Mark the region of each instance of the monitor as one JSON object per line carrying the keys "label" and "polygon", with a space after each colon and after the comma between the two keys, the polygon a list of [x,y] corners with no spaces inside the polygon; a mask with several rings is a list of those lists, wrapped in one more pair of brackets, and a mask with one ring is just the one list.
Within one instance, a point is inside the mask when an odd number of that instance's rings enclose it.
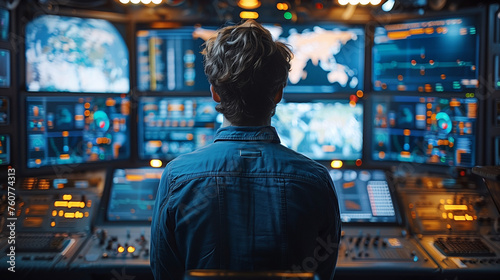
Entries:
{"label": "monitor", "polygon": [[113,175],[107,209],[107,220],[112,221],[151,221],[157,191],[163,169],[147,168],[136,168],[132,169],[115,169]]}
{"label": "monitor", "polygon": [[463,17],[459,18],[436,19],[427,21],[411,21],[387,25],[375,28],[373,52],[373,69],[372,82],[374,91],[442,92],[461,92],[478,88],[479,54],[479,32],[474,18]]}
{"label": "monitor", "polygon": [[26,27],[25,45],[26,67],[26,87],[29,92],[80,92],[103,93],[128,93],[130,88],[129,75],[129,55],[127,46],[122,36],[115,26],[106,20],[52,15],[43,15],[29,22]]}
{"label": "monitor", "polygon": [[216,27],[185,26],[178,28],[153,30],[138,30],[137,35],[137,77],[138,89],[141,91],[164,92],[209,92],[209,84],[204,73],[203,58],[201,54],[202,44],[215,33]]}
{"label": "monitor", "polygon": [[83,163],[128,159],[130,154],[130,135],[129,131],[130,123],[130,103],[127,97],[79,96],[27,96],[26,104],[27,167],[31,168],[67,164],[77,165]]}
{"label": "monitor", "polygon": [[216,103],[209,97],[140,97],[139,102],[138,115],[139,119],[138,126],[138,142],[139,158],[144,159],[172,159],[177,156],[182,154],[191,152],[198,148],[206,145],[212,143],[217,129],[222,125],[222,115],[215,110]]}
{"label": "monitor", "polygon": [[272,124],[276,129],[283,145],[307,156],[314,160],[331,160],[335,159],[344,160],[356,160],[362,158],[363,136],[363,104],[359,103],[353,103],[348,100],[319,100],[307,102],[287,102],[283,101],[277,105],[275,114],[272,119]]}
{"label": "monitor", "polygon": [[364,28],[330,23],[322,24],[318,23],[306,25],[265,25],[275,39],[287,44],[291,49],[294,55],[291,61],[291,68],[287,85],[284,90],[285,93],[320,93],[355,92],[363,89],[363,84],[365,41]]}
{"label": "monitor", "polygon": [[6,134],[0,134],[0,165],[3,165],[10,164],[10,136]]}
{"label": "monitor", "polygon": [[7,125],[10,123],[9,116],[9,109],[10,111],[9,102],[9,98],[5,96],[0,96],[0,125]]}
{"label": "monitor", "polygon": [[0,49],[0,88],[6,88],[10,87],[11,74],[10,61],[10,50]]}
{"label": "monitor", "polygon": [[479,101],[475,98],[431,97],[409,96],[373,96],[372,133],[372,159],[376,161],[391,161],[408,162],[456,167],[473,167],[476,162],[477,106]]}
{"label": "monitor", "polygon": [[9,31],[10,21],[10,15],[8,10],[1,8],[0,9],[0,41],[8,41],[9,39],[9,35],[10,29]]}
{"label": "monitor", "polygon": [[396,214],[393,201],[387,180],[385,172],[381,170],[349,170],[331,169],[330,174],[335,187],[339,202],[340,214],[342,222],[363,222],[386,223],[396,223]]}

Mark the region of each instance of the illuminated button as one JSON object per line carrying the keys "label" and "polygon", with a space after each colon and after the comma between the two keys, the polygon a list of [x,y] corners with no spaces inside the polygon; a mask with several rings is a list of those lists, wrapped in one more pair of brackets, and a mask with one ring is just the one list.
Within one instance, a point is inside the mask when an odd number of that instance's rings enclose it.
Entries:
{"label": "illuminated button", "polygon": [[52,212],[52,216],[57,216],[57,210],[53,210]]}
{"label": "illuminated button", "polygon": [[117,249],[118,253],[123,253],[125,250],[125,248],[121,246],[120,245]]}
{"label": "illuminated button", "polygon": [[50,227],[55,227],[56,224],[55,221],[52,221],[50,225],[52,226]]}
{"label": "illuminated button", "polygon": [[334,168],[341,168],[343,166],[343,162],[340,160],[333,160],[331,163],[331,167]]}
{"label": "illuminated button", "polygon": [[128,253],[132,253],[135,252],[135,247],[131,246],[128,246],[127,251]]}
{"label": "illuminated button", "polygon": [[161,160],[157,159],[152,159],[150,162],[150,166],[155,168],[159,168],[162,167],[163,164]]}
{"label": "illuminated button", "polygon": [[72,195],[70,194],[66,194],[64,195],[63,196],[63,200],[71,200],[72,199]]}
{"label": "illuminated button", "polygon": [[61,209],[58,213],[58,214],[61,218],[64,214],[64,211],[62,210]]}

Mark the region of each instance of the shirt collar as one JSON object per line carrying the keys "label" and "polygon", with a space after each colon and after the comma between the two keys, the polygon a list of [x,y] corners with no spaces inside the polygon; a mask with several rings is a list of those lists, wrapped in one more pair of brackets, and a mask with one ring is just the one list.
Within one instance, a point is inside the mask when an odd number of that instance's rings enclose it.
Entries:
{"label": "shirt collar", "polygon": [[215,136],[214,142],[221,141],[265,141],[273,143],[280,143],[280,140],[276,131],[274,127],[270,126],[228,126],[219,128]]}

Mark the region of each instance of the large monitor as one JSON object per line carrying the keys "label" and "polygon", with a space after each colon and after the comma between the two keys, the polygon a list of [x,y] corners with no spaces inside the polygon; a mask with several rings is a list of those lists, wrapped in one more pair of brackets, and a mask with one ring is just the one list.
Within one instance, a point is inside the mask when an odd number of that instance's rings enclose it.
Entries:
{"label": "large monitor", "polygon": [[334,183],[339,201],[340,214],[342,222],[364,222],[387,223],[395,223],[397,220],[392,197],[386,177],[385,172],[381,170],[344,170],[334,169],[329,172]]}
{"label": "large monitor", "polygon": [[10,15],[8,10],[1,8],[0,9],[0,41],[6,41],[9,39],[9,35],[10,29],[9,31],[10,21]]}
{"label": "large monitor", "polygon": [[163,169],[147,168],[137,168],[133,169],[115,169],[111,184],[109,199],[107,207],[107,220],[112,221],[141,221],[150,222],[152,218],[153,209],[159,184]]}
{"label": "large monitor", "polygon": [[209,92],[209,84],[204,73],[203,60],[201,53],[203,43],[215,33],[216,27],[190,27],[186,26],[178,28],[155,30],[138,30],[137,35],[137,77],[138,89],[141,91],[164,92]]}
{"label": "large monitor", "polygon": [[10,136],[6,134],[0,134],[0,165],[3,165],[10,164],[10,140]]}
{"label": "large monitor", "polygon": [[276,128],[282,144],[315,160],[331,160],[335,159],[346,160],[356,160],[362,158],[363,136],[363,104],[337,99],[339,100],[319,100],[308,102],[282,102],[277,105],[275,114],[272,119],[272,125]]}
{"label": "large monitor", "polygon": [[127,46],[122,36],[115,26],[106,20],[50,15],[43,15],[29,22],[26,27],[26,86],[28,91],[37,92],[81,92],[104,93],[128,93],[130,88],[129,75],[129,55]]}
{"label": "large monitor", "polygon": [[373,126],[371,152],[373,161],[394,161],[451,166],[473,167],[476,162],[477,108],[478,99],[474,98],[432,97],[410,96],[373,96]]}
{"label": "large monitor", "polygon": [[411,21],[386,25],[375,29],[373,53],[373,69],[372,82],[374,91],[400,91],[423,92],[461,92],[477,88],[479,84],[478,80],[479,62],[479,31],[474,18],[470,17],[457,18],[436,19],[428,21]]}
{"label": "large monitor", "polygon": [[294,55],[291,64],[288,83],[284,91],[288,93],[322,93],[355,92],[363,89],[365,40],[364,29],[360,27],[345,26],[338,24],[327,23],[327,24],[293,25],[265,25],[275,39],[283,42],[290,47]]}
{"label": "large monitor", "polygon": [[11,74],[10,61],[10,50],[0,49],[0,87],[2,88],[6,88],[10,87]]}
{"label": "large monitor", "polygon": [[129,131],[130,123],[130,103],[128,98],[124,97],[69,96],[27,96],[26,101],[27,168],[35,168],[65,164],[77,165],[83,163],[127,159],[130,154],[130,135]]}
{"label": "large monitor", "polygon": [[179,155],[193,151],[198,148],[206,145],[212,143],[217,129],[222,125],[222,115],[215,110],[216,103],[209,97],[140,97],[138,113],[139,118],[138,129],[138,143],[139,157],[142,159],[171,159]]}

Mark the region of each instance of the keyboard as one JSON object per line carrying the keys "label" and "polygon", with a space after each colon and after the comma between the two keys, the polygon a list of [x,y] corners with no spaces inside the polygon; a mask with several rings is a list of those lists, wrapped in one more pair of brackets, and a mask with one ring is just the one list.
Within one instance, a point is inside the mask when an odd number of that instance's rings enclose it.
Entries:
{"label": "keyboard", "polygon": [[435,247],[439,249],[444,255],[449,256],[474,257],[485,256],[495,256],[495,254],[481,239],[477,238],[455,237],[440,238],[435,239],[434,243]]}
{"label": "keyboard", "polygon": [[61,252],[66,246],[70,242],[67,238],[62,236],[46,235],[24,235],[16,237],[16,251],[21,252]]}

